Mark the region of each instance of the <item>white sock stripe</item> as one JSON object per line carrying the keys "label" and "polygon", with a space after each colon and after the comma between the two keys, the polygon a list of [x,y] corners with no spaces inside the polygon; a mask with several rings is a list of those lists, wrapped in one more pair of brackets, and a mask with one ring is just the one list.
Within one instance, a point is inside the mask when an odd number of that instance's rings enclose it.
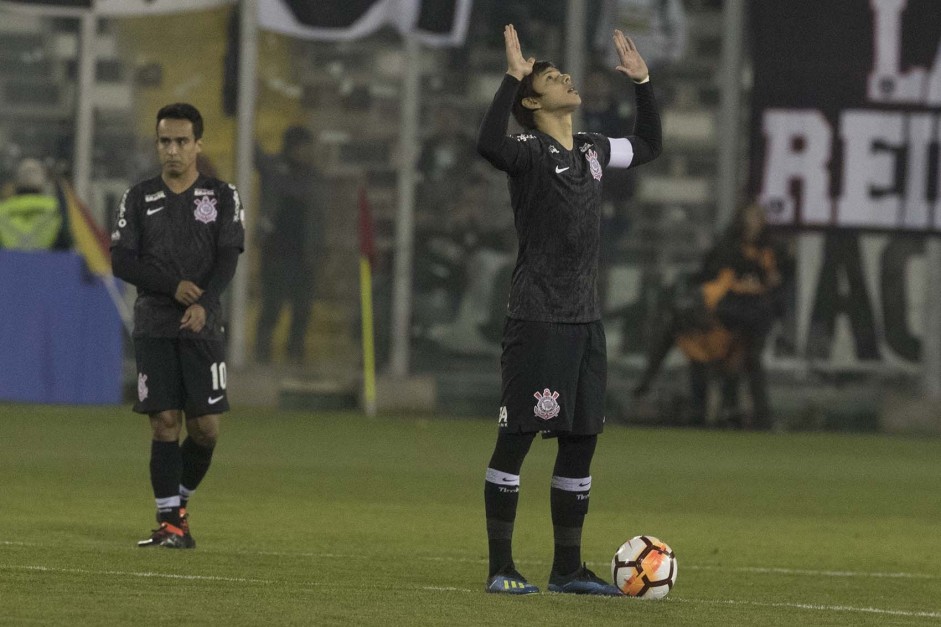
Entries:
{"label": "white sock stripe", "polygon": [[486,481],[498,485],[520,486],[520,476],[507,473],[490,468],[487,468]]}
{"label": "white sock stripe", "polygon": [[166,509],[180,506],[180,499],[179,495],[169,497],[159,498],[155,499],[157,509]]}
{"label": "white sock stripe", "polygon": [[551,487],[565,491],[574,492],[586,492],[591,490],[592,477],[578,478],[573,478],[553,476],[551,482]]}
{"label": "white sock stripe", "polygon": [[195,491],[196,490],[190,490],[185,487],[181,484],[179,486],[179,493],[181,497],[186,498],[190,498]]}

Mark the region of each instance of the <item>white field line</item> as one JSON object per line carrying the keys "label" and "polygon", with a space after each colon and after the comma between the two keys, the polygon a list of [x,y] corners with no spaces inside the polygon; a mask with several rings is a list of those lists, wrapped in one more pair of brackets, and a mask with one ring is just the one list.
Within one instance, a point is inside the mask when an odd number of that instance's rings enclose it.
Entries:
{"label": "white field line", "polygon": [[941,618],[941,612],[933,611],[895,610],[879,608],[795,603],[778,602],[774,603],[768,602],[733,600],[681,599],[671,599],[671,602],[716,605],[745,606],[775,608],[783,608],[827,612],[860,613],[887,616],[922,618],[931,618],[936,619]]}
{"label": "white field line", "polygon": [[[899,579],[926,580],[934,580],[941,579],[940,575],[900,572],[853,571],[798,569],[775,567],[752,567],[748,566],[732,567],[701,565],[688,565],[681,562],[680,569],[698,571],[719,571],[727,573],[763,574],[778,575],[847,578]],[[341,554],[325,552],[259,551],[211,551],[215,553],[231,553],[243,555],[253,555],[283,557],[354,560],[364,559],[363,554]],[[409,559],[429,562],[452,563],[471,563],[486,564],[488,559],[482,557],[437,556],[413,556]],[[551,562],[543,560],[517,560],[517,564],[535,566],[550,566]],[[42,546],[38,544],[6,541],[0,540],[0,546]],[[605,569],[609,566],[609,562],[587,561],[588,566]]]}
{"label": "white field line", "polygon": [[842,578],[877,578],[900,579],[913,579],[930,580],[941,579],[941,576],[917,573],[895,572],[861,571],[840,571],[762,567],[732,567],[710,566],[685,566],[685,569],[691,570],[731,572],[738,573],[787,575]]}
{"label": "white field line", "polygon": [[[941,612],[935,611],[896,610],[882,608],[794,603],[749,601],[729,599],[694,599],[672,598],[668,602],[690,603],[708,605],[746,606],[797,609],[810,611],[852,613],[917,618],[941,619]],[[269,579],[226,577],[201,575],[187,575],[168,573],[100,570],[38,566],[0,565],[0,569],[69,574],[84,574],[100,576],[113,576],[253,584],[268,585],[286,582]],[[939,576],[915,573],[852,571],[834,571],[761,567],[733,567],[685,566],[691,570],[720,570],[727,572],[812,576],[821,577],[855,577],[911,579],[938,579]],[[352,554],[315,553],[311,552],[237,551],[234,553],[294,557],[307,557],[333,559],[354,559],[361,556]],[[398,585],[396,589],[409,588],[422,591],[473,593],[474,589],[445,586],[420,586]],[[484,558],[429,556],[419,556],[412,559],[439,562],[486,563]],[[349,587],[345,584],[302,581],[300,585],[311,587]],[[37,546],[24,543],[0,541],[0,545],[24,546]],[[531,560],[522,562],[532,565],[549,565],[546,561]],[[593,566],[606,565],[597,562],[589,563]]]}
{"label": "white field line", "polygon": [[146,571],[142,572],[101,570],[72,568],[50,567],[38,565],[0,565],[0,569],[21,570],[36,572],[45,572],[65,574],[82,574],[145,578],[161,578],[179,580],[208,581],[262,584],[269,584],[276,583],[272,580],[249,578],[226,577],[202,575],[187,575]]}
{"label": "white field line", "polygon": [[[680,568],[684,570],[707,571],[720,571],[730,573],[742,573],[805,576],[842,578],[875,578],[932,580],[941,579],[939,575],[899,572],[857,571],[850,571],[795,569],[772,567],[733,567],[686,565],[681,563]],[[334,559],[362,559],[363,555],[306,552],[251,551],[243,554],[285,557],[300,557]],[[488,563],[486,558],[434,556],[414,556],[409,559],[434,562],[461,563]],[[524,560],[514,560],[518,564],[536,566],[549,566],[551,562],[540,560]],[[597,568],[608,567],[610,562],[586,561],[588,565]]]}
{"label": "white field line", "polygon": [[[682,603],[712,605],[744,606],[793,609],[821,612],[853,613],[900,617],[941,619],[941,612],[931,611],[897,610],[880,608],[794,603],[773,603],[727,599],[690,599],[674,598],[666,601],[670,603]],[[38,566],[12,566],[0,565],[0,569],[66,574],[84,574],[98,576],[110,576],[218,582],[243,583],[269,585],[281,582],[268,579],[225,577],[198,575],[183,575],[168,573],[100,570]],[[411,588],[415,590],[438,592],[456,592],[469,593],[475,591],[464,588],[437,586],[398,586],[394,589]],[[328,584],[317,582],[298,582],[305,586],[318,587],[350,587],[345,584]],[[377,586],[368,586],[374,590]]]}
{"label": "white field line", "polygon": [[[262,585],[283,584],[288,582],[269,579],[228,577],[199,575],[188,575],[147,571],[140,572],[130,571],[96,570],[88,569],[53,567],[38,565],[0,565],[0,570],[16,570],[60,574],[75,574],[99,576],[109,576],[197,581],[256,584]],[[443,586],[397,586],[396,589],[409,588],[416,590],[443,592],[473,592],[469,589]],[[347,584],[341,583],[333,584],[321,582],[301,581],[295,583],[308,587],[326,587],[349,588]],[[374,589],[378,586],[368,586]]]}

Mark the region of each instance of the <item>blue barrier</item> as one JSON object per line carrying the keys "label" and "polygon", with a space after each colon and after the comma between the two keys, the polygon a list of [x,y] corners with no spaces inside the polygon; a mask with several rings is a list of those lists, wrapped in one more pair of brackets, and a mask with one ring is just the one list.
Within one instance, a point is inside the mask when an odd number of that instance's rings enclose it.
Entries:
{"label": "blue barrier", "polygon": [[121,403],[123,344],[121,320],[101,279],[89,272],[78,254],[71,252],[24,252],[0,250],[0,400],[65,404],[114,404]]}

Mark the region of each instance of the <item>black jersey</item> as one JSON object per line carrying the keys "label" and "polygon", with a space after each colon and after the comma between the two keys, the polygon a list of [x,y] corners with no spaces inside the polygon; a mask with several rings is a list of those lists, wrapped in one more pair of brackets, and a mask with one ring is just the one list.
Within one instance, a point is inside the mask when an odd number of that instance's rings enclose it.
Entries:
{"label": "black jersey", "polygon": [[[187,279],[204,289],[219,251],[226,248],[244,249],[243,212],[238,192],[234,186],[214,178],[200,176],[192,186],[180,194],[173,193],[159,176],[135,185],[126,191],[120,205],[116,227],[112,234],[112,248],[124,248],[135,252],[139,260],[166,276],[174,284]],[[205,326],[199,334],[180,329],[180,320],[186,308],[171,295],[138,287],[138,295],[135,305],[135,337],[185,337],[205,339],[220,339],[224,336],[222,311],[218,299],[203,303],[207,316]]]}
{"label": "black jersey", "polygon": [[569,150],[547,135],[536,130],[512,136],[521,146],[509,168],[509,187],[519,241],[517,262],[512,276],[508,315],[513,318],[547,322],[587,322],[601,319],[601,314],[596,285],[600,245],[601,191],[603,172],[609,157],[609,142],[604,136],[593,134],[575,134],[573,149]]}
{"label": "black jersey", "polygon": [[[582,323],[601,319],[601,310],[597,290],[598,265],[600,246],[601,193],[604,174],[611,155],[611,143],[607,137],[592,133],[577,133],[571,151],[545,133],[535,130],[510,136],[505,135],[509,112],[519,81],[506,75],[481,126],[477,150],[496,167],[507,173],[519,244],[517,260],[512,277],[508,313],[511,318],[543,322]],[[660,130],[659,119],[648,84],[638,87],[638,125],[644,124],[646,137],[628,137],[635,152],[629,166],[649,161],[659,152]]]}

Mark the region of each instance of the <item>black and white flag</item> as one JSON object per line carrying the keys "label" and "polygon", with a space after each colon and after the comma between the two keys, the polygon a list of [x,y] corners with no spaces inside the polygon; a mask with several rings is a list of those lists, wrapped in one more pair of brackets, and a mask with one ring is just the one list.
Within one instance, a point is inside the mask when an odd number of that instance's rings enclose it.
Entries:
{"label": "black and white flag", "polygon": [[45,15],[68,16],[76,16],[91,9],[98,15],[106,17],[137,16],[168,14],[186,11],[215,9],[220,6],[235,4],[237,0],[0,0],[0,7]]}
{"label": "black and white flag", "polygon": [[[391,26],[403,34],[413,35],[426,45],[438,47],[463,45],[473,0],[258,0],[259,28],[305,39],[333,41],[353,40],[370,35],[385,26]],[[0,7],[49,16],[79,16],[91,9],[99,16],[109,17],[153,15],[196,10],[209,10],[225,5],[236,5],[238,0],[0,0]]]}
{"label": "black and white flag", "polygon": [[440,47],[461,45],[465,38],[472,0],[335,0],[312,2],[308,0],[259,0],[259,24],[261,28],[306,39],[331,41],[354,40],[371,34],[385,26],[392,26],[403,34],[412,34],[425,44]]}

